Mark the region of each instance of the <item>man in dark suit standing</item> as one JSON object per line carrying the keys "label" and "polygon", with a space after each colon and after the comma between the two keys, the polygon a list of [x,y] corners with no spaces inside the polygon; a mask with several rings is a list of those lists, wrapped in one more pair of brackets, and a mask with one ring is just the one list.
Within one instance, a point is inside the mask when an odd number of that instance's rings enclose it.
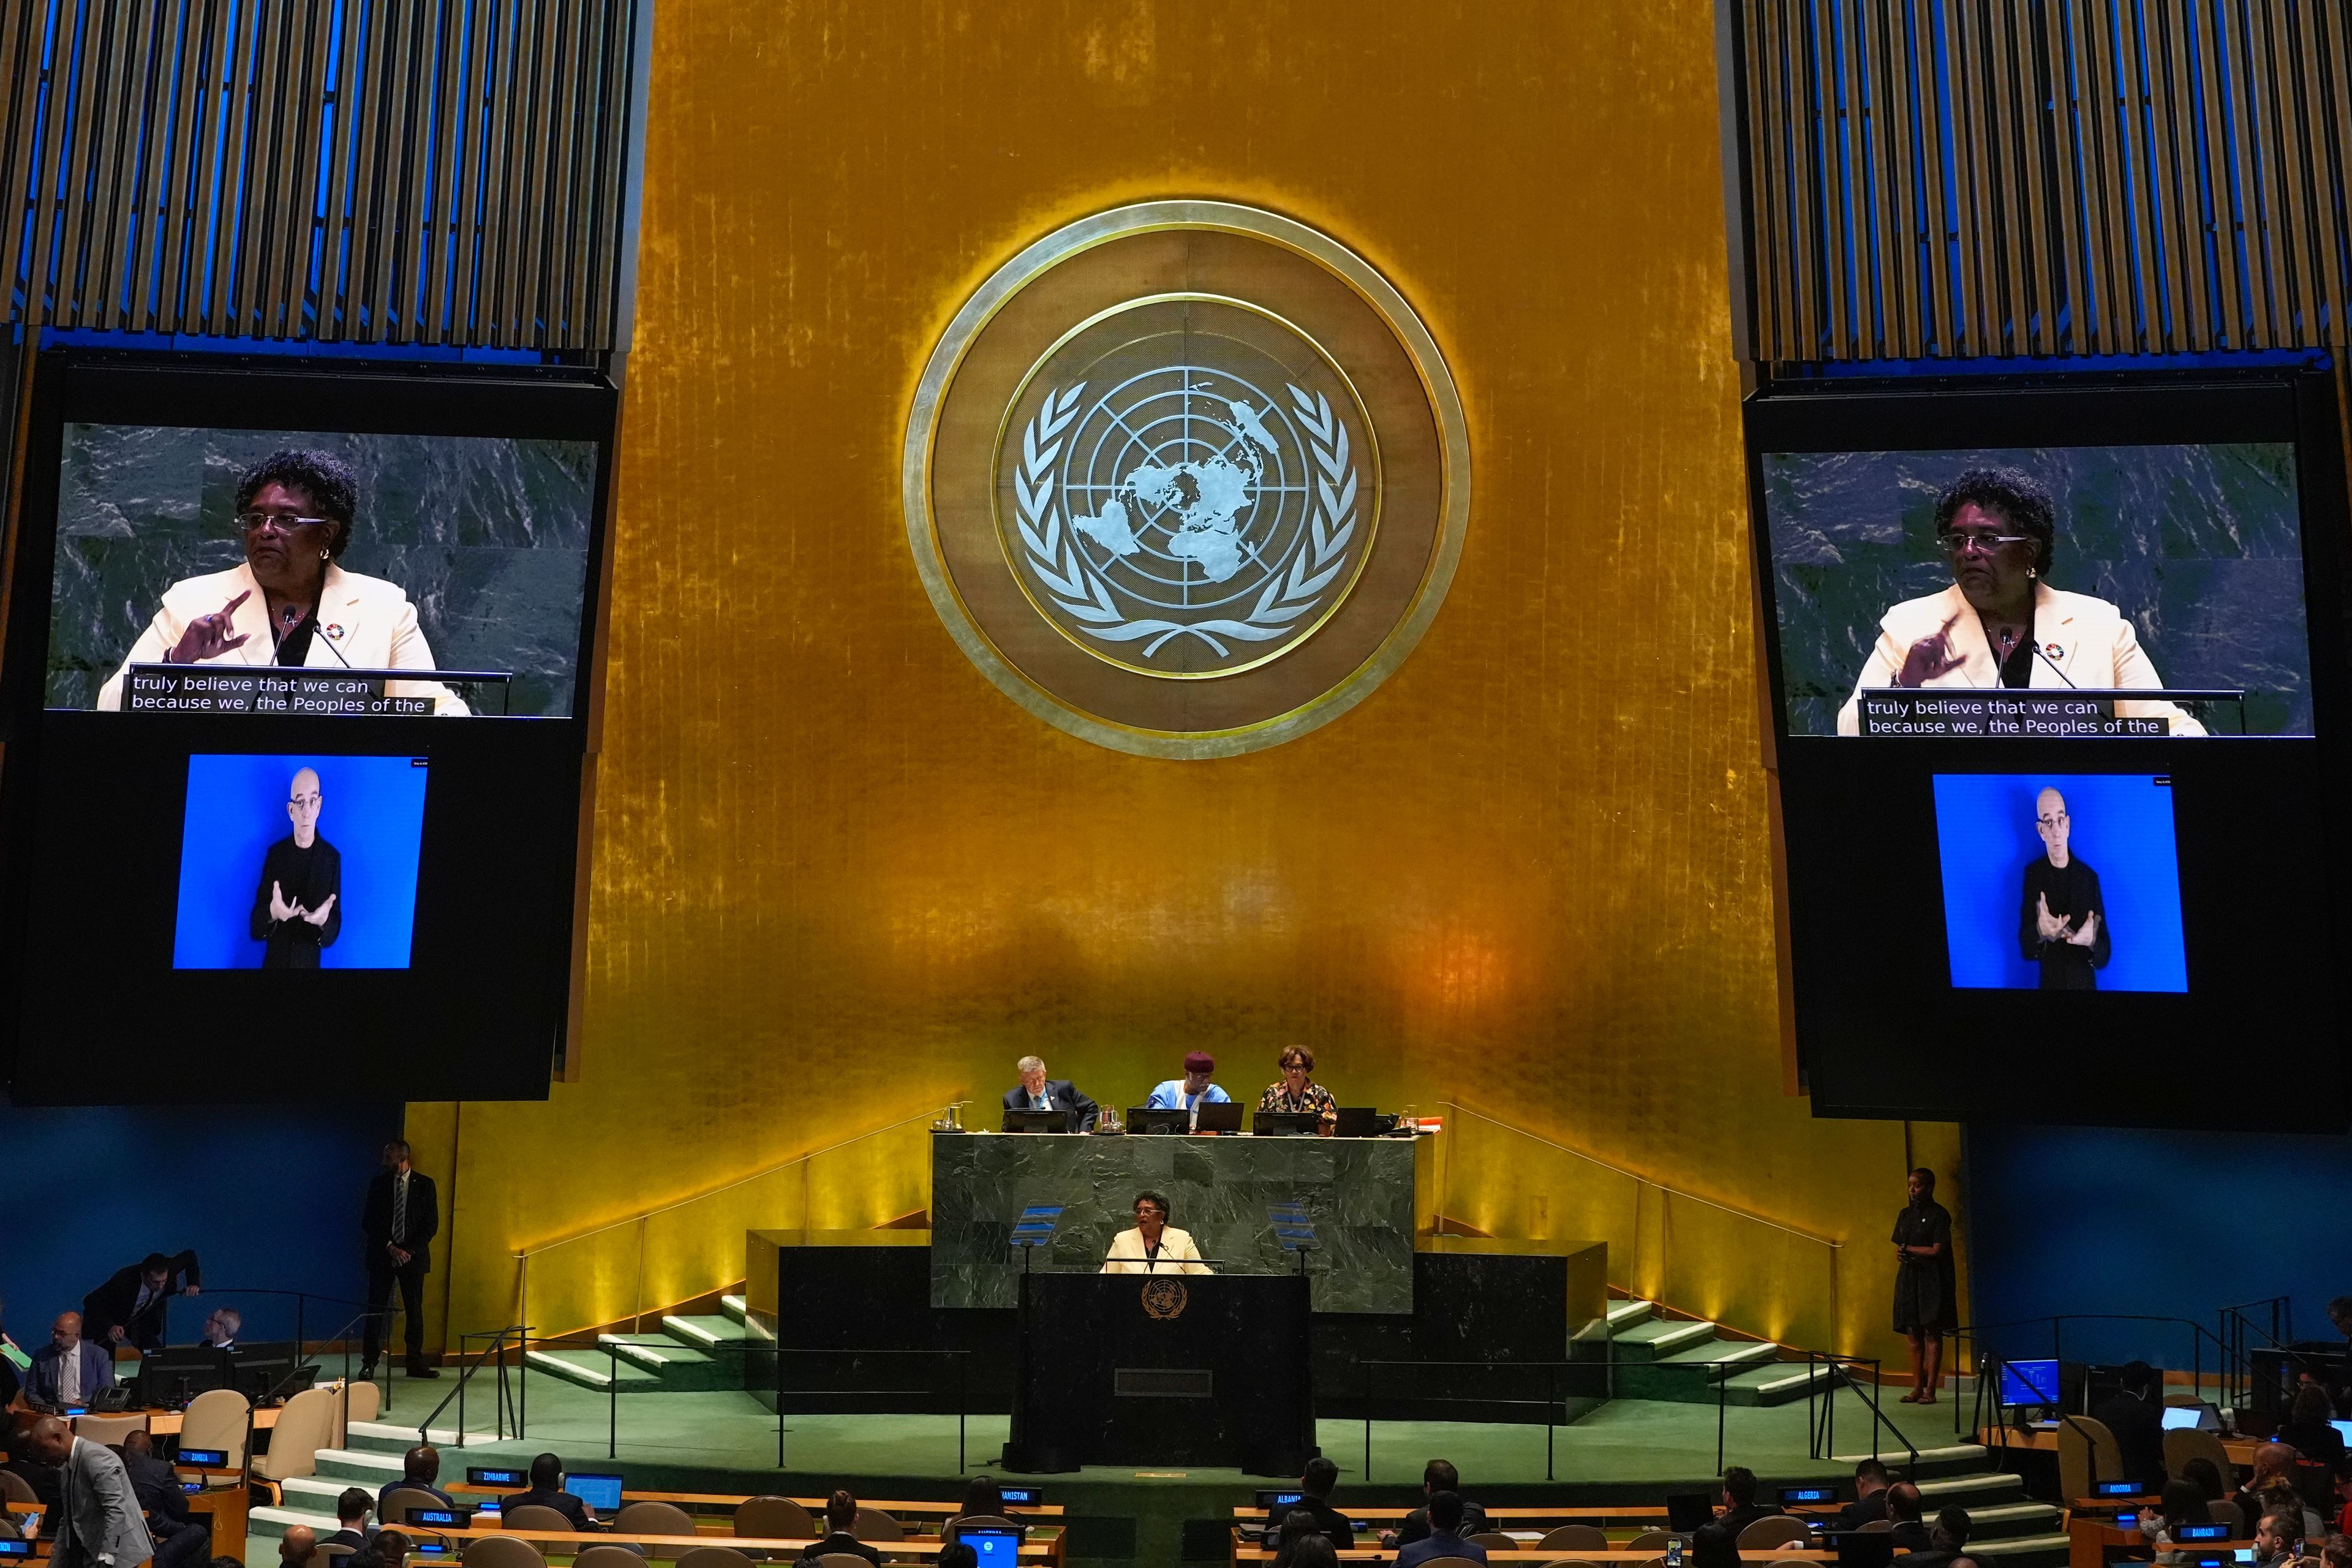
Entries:
{"label": "man in dark suit standing", "polygon": [[192,1568],[211,1561],[209,1528],[194,1518],[173,1466],[154,1457],[152,1436],[141,1430],[126,1435],[121,1449],[121,1459],[134,1496],[147,1518],[149,1531],[155,1548],[152,1568]]}
{"label": "man in dark suit standing", "polygon": [[[424,1348],[423,1281],[430,1268],[429,1244],[438,1230],[437,1192],[432,1179],[412,1169],[410,1145],[395,1139],[383,1150],[383,1171],[370,1184],[362,1215],[371,1306],[382,1310],[397,1283],[404,1319],[406,1375],[415,1378],[436,1378],[439,1372],[425,1361]],[[362,1378],[372,1378],[383,1338],[382,1316],[372,1312],[364,1327]]]}
{"label": "man in dark suit standing", "polygon": [[166,1305],[173,1294],[198,1296],[202,1294],[199,1261],[194,1250],[185,1250],[173,1257],[151,1252],[141,1263],[122,1268],[85,1298],[81,1315],[85,1335],[110,1353],[113,1345],[127,1342],[145,1353],[163,1344]]}
{"label": "man in dark suit standing", "polygon": [[1003,1096],[1003,1109],[1009,1111],[1023,1110],[1056,1110],[1069,1112],[1072,1131],[1092,1131],[1098,1117],[1097,1103],[1076,1089],[1071,1079],[1049,1079],[1044,1061],[1035,1056],[1024,1056],[1015,1066],[1021,1083]]}

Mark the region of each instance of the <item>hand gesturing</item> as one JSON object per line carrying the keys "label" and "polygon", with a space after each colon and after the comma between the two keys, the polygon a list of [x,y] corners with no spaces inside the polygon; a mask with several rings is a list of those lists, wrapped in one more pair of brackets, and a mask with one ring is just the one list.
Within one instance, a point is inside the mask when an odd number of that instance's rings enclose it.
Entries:
{"label": "hand gesturing", "polygon": [[2037,896],[2037,910],[2036,922],[2039,934],[2045,942],[2059,938],[2065,931],[2066,922],[2063,918],[2053,915],[2046,904],[2046,894]]}
{"label": "hand gesturing", "polygon": [[294,918],[299,911],[299,906],[284,899],[279,882],[272,881],[269,907],[270,915],[273,921],[282,922]]}
{"label": "hand gesturing", "polygon": [[2087,947],[2095,944],[2097,933],[2098,917],[2095,910],[2084,914],[2084,923],[2080,929],[2067,935],[2064,940],[2071,944]]}
{"label": "hand gesturing", "polygon": [[1960,615],[1957,611],[1937,632],[1912,644],[1895,678],[1897,687],[1916,687],[1960,667],[1965,661],[1952,650],[1948,635]]}
{"label": "hand gesturing", "polygon": [[316,926],[323,926],[340,895],[332,893],[318,910],[302,911],[300,918]]}
{"label": "hand gesturing", "polygon": [[198,663],[244,645],[250,634],[229,636],[234,610],[250,595],[249,588],[232,598],[216,613],[194,618],[166,657],[166,662],[177,664]]}

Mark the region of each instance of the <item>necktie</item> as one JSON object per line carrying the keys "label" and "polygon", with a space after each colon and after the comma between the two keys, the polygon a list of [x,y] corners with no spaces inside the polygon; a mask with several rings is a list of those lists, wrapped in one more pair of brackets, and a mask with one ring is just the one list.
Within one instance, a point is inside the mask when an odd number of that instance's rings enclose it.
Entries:
{"label": "necktie", "polygon": [[407,1173],[395,1173],[394,1195],[392,1220],[392,1239],[396,1243],[404,1241],[407,1204]]}

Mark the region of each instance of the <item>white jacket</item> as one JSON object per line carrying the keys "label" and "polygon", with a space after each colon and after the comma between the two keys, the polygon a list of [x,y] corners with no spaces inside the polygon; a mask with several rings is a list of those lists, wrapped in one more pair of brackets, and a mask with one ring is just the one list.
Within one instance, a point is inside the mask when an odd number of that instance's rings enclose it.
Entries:
{"label": "white jacket", "polygon": [[[419,626],[415,608],[399,584],[345,571],[331,563],[326,567],[314,631],[305,662],[306,668],[433,668],[436,661]],[[217,613],[241,592],[248,595],[232,614],[232,632],[246,634],[246,642],[201,665],[268,667],[273,648],[266,596],[248,564],[232,570],[179,581],[164,593],[160,609],[121,667],[101,689],[96,706],[100,710],[120,710],[131,665],[160,663],[195,618]],[[427,681],[386,682],[386,696],[432,698],[438,716],[467,716],[468,707],[443,684]]]}
{"label": "white jacket", "polygon": [[[2093,596],[2063,592],[2038,581],[2035,586],[2034,634],[2039,649],[2032,658],[2031,686],[2038,689],[2074,686],[2095,689],[2161,688],[2163,683],[2137,640],[2131,622],[2113,605]],[[1926,688],[1998,689],[2000,683],[1999,666],[1976,612],[1955,584],[1937,594],[1897,604],[1882,617],[1880,636],[1837,722],[1840,735],[1859,734],[1858,701],[1864,689],[1892,688],[1911,646],[1952,623],[1947,635],[1951,651],[1962,659],[1961,665],[1925,683]],[[2168,719],[2174,736],[2204,736],[2204,727],[2174,703],[2117,701],[2116,717]]]}
{"label": "white jacket", "polygon": [[1163,1266],[1171,1273],[1206,1275],[1213,1271],[1202,1261],[1189,1233],[1171,1226],[1163,1227],[1158,1258],[1148,1260],[1139,1228],[1131,1227],[1116,1235],[1101,1271],[1106,1274],[1154,1274]]}

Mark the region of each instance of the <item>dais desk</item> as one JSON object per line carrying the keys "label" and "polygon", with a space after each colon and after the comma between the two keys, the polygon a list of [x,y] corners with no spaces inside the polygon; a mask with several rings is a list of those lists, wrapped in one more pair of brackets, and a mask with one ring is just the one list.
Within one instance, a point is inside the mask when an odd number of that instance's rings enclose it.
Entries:
{"label": "dais desk", "polygon": [[1234,1273],[1295,1273],[1300,1258],[1276,1239],[1268,1210],[1297,1204],[1315,1232],[1307,1267],[1316,1312],[1404,1314],[1413,1310],[1415,1168],[1419,1139],[942,1132],[932,1136],[931,1305],[936,1308],[1014,1308],[1024,1259],[1010,1243],[1013,1226],[1026,1206],[1060,1205],[1052,1242],[1027,1261],[1039,1272],[1097,1270],[1116,1233],[1131,1226],[1135,1195],[1145,1189],[1163,1194],[1172,1205],[1170,1224],[1191,1234],[1201,1256]]}

